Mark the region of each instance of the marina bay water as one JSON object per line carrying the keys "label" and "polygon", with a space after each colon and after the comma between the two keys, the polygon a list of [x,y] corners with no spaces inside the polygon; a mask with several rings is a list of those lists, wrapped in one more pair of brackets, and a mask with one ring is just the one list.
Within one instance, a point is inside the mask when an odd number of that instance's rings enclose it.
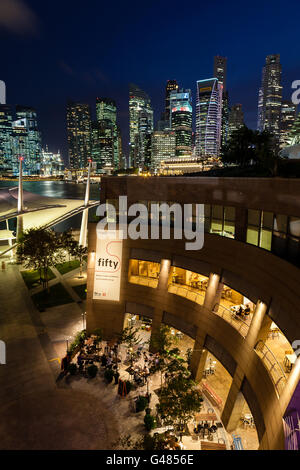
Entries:
{"label": "marina bay water", "polygon": [[[42,196],[52,197],[66,199],[80,199],[84,200],[86,187],[86,184],[79,184],[62,181],[23,181],[23,190],[38,194]],[[69,219],[55,226],[55,231],[64,231],[71,228],[76,229],[80,229],[81,219],[81,214]],[[99,200],[100,196],[100,184],[91,184],[90,189],[90,200]],[[10,187],[18,187],[18,181],[0,181],[0,189]],[[89,220],[92,220],[96,212],[96,207],[89,210]]]}

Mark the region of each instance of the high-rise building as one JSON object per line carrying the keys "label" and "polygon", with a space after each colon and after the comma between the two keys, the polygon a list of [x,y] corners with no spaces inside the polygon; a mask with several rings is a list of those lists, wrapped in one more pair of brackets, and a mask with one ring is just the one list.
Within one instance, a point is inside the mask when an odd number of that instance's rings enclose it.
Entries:
{"label": "high-rise building", "polygon": [[292,127],[290,131],[288,141],[288,145],[296,145],[300,144],[300,113],[298,113],[296,117]]}
{"label": "high-rise building", "polygon": [[5,104],[1,104],[0,107],[0,170],[1,174],[11,171],[12,160],[13,156],[12,133],[12,116],[11,107]]}
{"label": "high-rise building", "polygon": [[91,114],[89,105],[80,103],[69,102],[67,105],[67,127],[69,155],[69,160],[70,168],[75,169],[85,168],[89,159],[91,158]]}
{"label": "high-rise building", "polygon": [[191,90],[180,89],[176,91],[172,91],[169,98],[170,106],[170,128],[175,131],[176,139],[176,156],[187,155],[192,155],[192,97]]}
{"label": "high-rise building", "polygon": [[13,150],[12,167],[12,171],[14,175],[18,174],[19,166],[18,157],[24,157],[23,170],[24,175],[36,175],[40,173],[41,153],[41,135],[38,129],[37,120],[37,115],[35,109],[26,106],[16,105],[16,115],[17,119],[12,122]]}
{"label": "high-rise building", "polygon": [[97,121],[101,121],[105,120],[110,122],[113,128],[113,135],[114,155],[113,164],[114,168],[118,168],[120,159],[120,151],[119,147],[120,129],[117,124],[117,109],[115,101],[109,98],[97,98],[96,103],[96,111]]}
{"label": "high-rise building", "polygon": [[214,56],[214,77],[217,78],[223,89],[222,94],[222,116],[221,139],[221,144],[223,147],[226,143],[228,138],[228,131],[229,109],[229,100],[227,88],[227,58],[220,56]]}
{"label": "high-rise building", "polygon": [[91,153],[93,162],[97,165],[96,171],[99,173],[105,171],[105,168],[115,168],[114,161],[114,156],[115,152],[114,145],[114,127],[109,119],[103,119],[101,121],[92,121],[92,151]]}
{"label": "high-rise building", "polygon": [[262,77],[262,83],[259,91],[258,110],[258,129],[261,133],[264,129],[268,131],[274,136],[274,144],[278,144],[280,139],[280,123],[282,99],[282,91],[281,80],[282,68],[280,62],[280,54],[270,55],[266,57],[266,64],[263,68]]}
{"label": "high-rise building", "polygon": [[[147,122],[146,126],[150,133],[153,131],[153,112],[150,99],[148,95],[136,85],[130,83],[129,88],[129,103],[130,125],[130,166],[142,166],[144,163],[144,156],[143,152],[144,146],[143,140],[147,132],[145,132],[145,119]],[[140,131],[142,134],[140,137]]]}
{"label": "high-rise building", "polygon": [[244,114],[242,110],[242,105],[240,104],[236,104],[231,107],[229,115],[228,141],[229,140],[232,133],[233,132],[241,128],[244,124]]}
{"label": "high-rise building", "polygon": [[178,91],[179,87],[179,86],[176,80],[168,80],[167,83],[165,93],[165,105],[164,120],[166,121],[170,121],[171,108],[170,105],[170,94],[175,91],[175,92]]}
{"label": "high-rise building", "polygon": [[222,84],[220,84],[217,78],[211,78],[209,79],[201,80],[197,81],[196,123],[196,152],[197,156],[209,156],[218,157],[220,153],[222,116]]}
{"label": "high-rise building", "polygon": [[170,130],[163,131],[153,131],[151,139],[151,166],[153,170],[158,169],[162,160],[173,158],[175,157],[176,135],[174,131]]}
{"label": "high-rise building", "polygon": [[280,130],[280,147],[283,148],[290,144],[291,139],[290,138],[290,134],[293,128],[295,122],[296,116],[296,104],[294,104],[290,101],[283,101],[281,107]]}
{"label": "high-rise building", "polygon": [[41,156],[41,173],[44,177],[53,176],[63,176],[64,174],[64,164],[61,155],[59,151],[56,153],[51,152],[48,150],[48,146],[46,146],[46,149],[42,149]]}

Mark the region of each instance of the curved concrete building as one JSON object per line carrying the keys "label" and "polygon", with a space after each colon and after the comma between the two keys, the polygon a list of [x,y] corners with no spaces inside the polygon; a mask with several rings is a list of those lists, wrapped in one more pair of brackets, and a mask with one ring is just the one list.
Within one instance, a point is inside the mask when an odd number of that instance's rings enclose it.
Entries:
{"label": "curved concrete building", "polygon": [[[285,417],[300,378],[300,359],[296,357],[288,367],[286,360],[292,356],[291,345],[300,338],[300,180],[271,179],[179,177],[171,178],[110,177],[102,179],[101,202],[117,203],[119,196],[128,196],[128,205],[138,202],[146,204],[157,202],[199,203],[205,205],[205,232],[203,249],[196,251],[185,251],[185,240],[152,240],[123,240],[119,301],[93,300],[96,241],[96,224],[89,225],[89,247],[87,305],[87,328],[91,331],[96,328],[102,328],[106,339],[112,338],[122,330],[126,313],[148,317],[152,322],[152,333],[157,331],[162,323],[167,324],[193,339],[192,368],[195,378],[202,380],[207,352],[212,354],[230,376],[230,384],[221,417],[223,424],[230,433],[235,430],[241,414],[241,403],[245,400],[254,418],[260,449],[286,449]],[[233,314],[234,303],[251,304],[251,314],[245,319],[237,320]],[[288,346],[282,357],[274,339],[268,340],[271,331],[280,331],[283,344]],[[143,271],[145,266],[150,268],[146,276]]]}

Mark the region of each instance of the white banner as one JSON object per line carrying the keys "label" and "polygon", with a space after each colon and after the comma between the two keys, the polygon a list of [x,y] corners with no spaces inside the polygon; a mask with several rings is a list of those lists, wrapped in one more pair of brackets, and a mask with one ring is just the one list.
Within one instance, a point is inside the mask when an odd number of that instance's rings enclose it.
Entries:
{"label": "white banner", "polygon": [[97,230],[97,240],[95,266],[94,281],[93,299],[113,301],[120,301],[120,289],[122,260],[122,243],[123,243],[121,231],[107,230]]}

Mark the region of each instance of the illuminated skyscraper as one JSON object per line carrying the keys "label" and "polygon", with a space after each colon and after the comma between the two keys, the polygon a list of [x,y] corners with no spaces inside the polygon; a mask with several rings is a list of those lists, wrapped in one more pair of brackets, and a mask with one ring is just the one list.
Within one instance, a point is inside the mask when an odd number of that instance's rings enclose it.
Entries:
{"label": "illuminated skyscraper", "polygon": [[117,125],[117,109],[115,101],[109,98],[97,98],[96,103],[96,111],[97,121],[99,122],[104,120],[111,123],[113,130],[113,139],[114,153],[113,164],[114,168],[119,168],[120,154],[119,144],[120,142],[120,130]]}
{"label": "illuminated skyscraper", "polygon": [[129,88],[129,103],[130,125],[130,162],[131,166],[142,166],[144,163],[144,156],[143,152],[144,146],[143,139],[148,132],[144,132],[146,127],[150,133],[153,131],[153,112],[150,99],[148,95],[136,85],[130,83]]}
{"label": "illuminated skyscraper", "polygon": [[222,113],[222,84],[220,84],[217,78],[211,78],[209,79],[201,80],[197,81],[196,123],[196,152],[197,156],[219,156],[220,151],[221,135]]}
{"label": "illuminated skyscraper", "polygon": [[178,91],[179,87],[177,81],[175,80],[168,80],[167,82],[165,96],[165,107],[164,120],[166,121],[170,121],[170,115],[171,111],[170,102],[170,95],[173,91],[174,92]]}
{"label": "illuminated skyscraper", "polygon": [[85,168],[89,159],[91,158],[91,117],[89,105],[80,103],[69,102],[67,105],[67,133],[68,135],[69,159],[70,168],[75,169]]}
{"label": "illuminated skyscraper", "polygon": [[12,160],[13,156],[12,133],[12,114],[10,106],[1,103],[0,108],[0,174],[8,173],[11,168]]}
{"label": "illuminated skyscraper", "polygon": [[114,127],[109,119],[103,119],[101,121],[92,121],[92,158],[93,162],[97,165],[97,172],[102,172],[106,169],[104,167],[115,168],[114,163]]}
{"label": "illuminated skyscraper", "polygon": [[291,144],[291,132],[293,128],[296,118],[296,105],[289,101],[282,101],[281,111],[280,132],[280,147],[283,148]]}
{"label": "illuminated skyscraper", "polygon": [[24,175],[36,175],[40,173],[41,153],[42,150],[41,145],[41,135],[38,129],[36,110],[30,107],[17,105],[16,108],[16,120],[12,122],[13,148],[12,170],[14,175],[17,175],[19,171],[19,163],[18,159],[21,155],[24,159],[23,168]]}
{"label": "illuminated skyscraper", "polygon": [[220,56],[214,56],[214,77],[218,79],[219,83],[223,86],[222,97],[222,117],[221,138],[221,145],[225,145],[227,141],[228,133],[229,108],[229,100],[227,88],[227,58]]}
{"label": "illuminated skyscraper", "polygon": [[176,156],[189,155],[192,153],[192,99],[191,90],[180,89],[176,91],[172,91],[169,98],[170,106],[170,128],[175,131],[176,139]]}
{"label": "illuminated skyscraper", "polygon": [[170,159],[175,157],[176,138],[175,131],[166,130],[164,131],[155,131],[152,133],[151,144],[151,166],[153,170],[158,169],[162,160]]}
{"label": "illuminated skyscraper", "polygon": [[229,122],[228,139],[229,139],[232,133],[240,128],[244,125],[244,114],[242,110],[242,105],[240,104],[236,104],[231,107],[229,115]]}
{"label": "illuminated skyscraper", "polygon": [[270,55],[266,57],[266,64],[263,68],[262,77],[262,83],[259,91],[258,112],[258,131],[268,130],[274,136],[275,144],[279,144],[280,134],[280,122],[282,99],[282,91],[281,80],[282,68],[280,62],[280,54]]}

